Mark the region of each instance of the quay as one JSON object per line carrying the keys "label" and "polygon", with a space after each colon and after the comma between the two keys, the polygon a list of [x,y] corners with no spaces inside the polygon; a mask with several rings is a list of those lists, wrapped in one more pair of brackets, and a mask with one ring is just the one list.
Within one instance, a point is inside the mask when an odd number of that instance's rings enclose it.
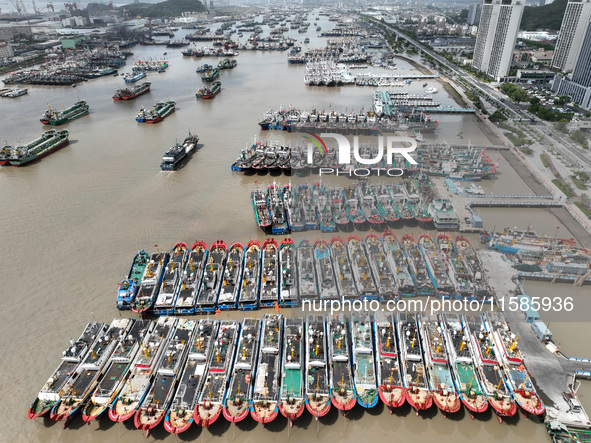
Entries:
{"label": "quay", "polygon": [[550,283],[559,282],[574,283],[572,284],[576,286],[585,285],[591,284],[591,272],[587,272],[586,274],[582,275],[572,275],[560,273],[531,272],[521,272],[516,276],[521,279],[536,281],[549,281]]}
{"label": "quay", "polygon": [[547,207],[551,208],[556,207],[562,207],[564,203],[555,200],[551,201],[540,201],[535,199],[533,200],[490,200],[472,201],[468,203],[468,207],[501,207],[512,208],[517,207],[534,208]]}

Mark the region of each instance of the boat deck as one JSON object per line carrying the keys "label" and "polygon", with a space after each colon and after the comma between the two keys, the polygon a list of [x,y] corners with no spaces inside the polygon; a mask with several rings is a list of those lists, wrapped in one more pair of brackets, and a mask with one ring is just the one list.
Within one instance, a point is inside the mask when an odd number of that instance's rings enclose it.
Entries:
{"label": "boat deck", "polygon": [[460,392],[473,392],[477,395],[481,395],[483,394],[479,385],[475,370],[473,365],[459,362],[454,363],[454,370],[457,376],[459,382]]}
{"label": "boat deck", "polygon": [[208,375],[200,397],[200,403],[208,402],[221,404],[222,401],[226,392],[227,377],[227,373],[214,373],[210,372]]}
{"label": "boat deck", "polygon": [[328,249],[321,251],[317,249],[315,252],[316,257],[315,261],[321,300],[338,300],[339,296],[336,284],[334,272],[332,266]]}
{"label": "boat deck", "polygon": [[117,362],[112,362],[99,385],[93,396],[94,397],[108,398],[112,395],[119,384],[127,374],[131,366],[131,363]]}
{"label": "boat deck", "polygon": [[306,243],[298,247],[298,273],[300,297],[302,299],[318,299],[319,295],[316,280],[316,275],[314,267],[313,248],[307,241]]}
{"label": "boat deck", "polygon": [[335,264],[336,281],[338,286],[341,297],[345,299],[349,298],[353,298],[357,296],[357,289],[353,277],[353,273],[344,245],[340,244],[336,247],[334,243],[331,246],[333,258],[333,264]]}
{"label": "boat deck", "polygon": [[280,356],[276,354],[261,353],[257,370],[254,387],[253,397],[253,401],[268,400],[273,401],[278,399],[278,390],[279,364]]}
{"label": "boat deck", "polygon": [[348,243],[348,249],[354,276],[359,295],[377,295],[378,291],[375,283],[367,255],[361,243],[356,239],[351,239]]}
{"label": "boat deck", "polygon": [[450,369],[447,365],[432,365],[430,373],[431,383],[434,388],[440,388],[445,386],[445,390],[453,392],[455,391],[452,375]]}
{"label": "boat deck", "polygon": [[406,370],[405,378],[406,386],[411,386],[411,385],[415,387],[429,389],[429,385],[424,365],[422,361],[410,360],[407,359],[405,362]]}

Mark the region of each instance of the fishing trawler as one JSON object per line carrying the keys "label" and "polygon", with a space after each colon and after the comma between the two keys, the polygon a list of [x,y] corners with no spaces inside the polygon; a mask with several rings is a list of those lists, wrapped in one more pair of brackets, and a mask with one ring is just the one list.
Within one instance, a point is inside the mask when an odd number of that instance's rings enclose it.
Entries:
{"label": "fishing trawler", "polygon": [[196,98],[207,99],[211,99],[215,97],[221,90],[222,85],[221,81],[215,81],[212,85],[211,87],[203,86],[205,87],[200,88],[196,94]]}
{"label": "fishing trawler", "polygon": [[239,310],[253,310],[258,307],[259,299],[260,280],[261,270],[261,247],[260,242],[254,240],[247,243],[244,261],[244,267],[241,286],[239,291],[238,306]]}
{"label": "fishing trawler", "polygon": [[266,194],[262,189],[256,188],[251,191],[251,198],[253,205],[255,220],[258,226],[264,230],[268,229],[271,225],[271,216],[269,210]]}
{"label": "fishing trawler", "polygon": [[480,378],[484,392],[489,403],[495,412],[498,420],[502,422],[503,417],[512,417],[517,411],[517,406],[513,399],[504,379],[499,362],[494,352],[495,343],[492,335],[486,329],[481,318],[470,318],[464,317],[462,320],[464,329],[469,336],[470,340],[470,348],[477,372]]}
{"label": "fishing trawler", "polygon": [[189,136],[181,144],[177,142],[174,146],[166,151],[162,158],[162,162],[160,166],[162,171],[174,171],[190,157],[196,149],[199,139],[198,135],[191,135],[189,132]]}
{"label": "fishing trawler", "polygon": [[467,263],[472,273],[472,281],[474,285],[474,295],[480,299],[493,295],[493,291],[488,282],[482,263],[476,253],[468,239],[462,236],[457,236],[454,240],[454,248],[459,257],[463,257],[463,261]]}
{"label": "fishing trawler", "polygon": [[279,300],[280,306],[293,306],[298,304],[298,289],[297,266],[297,250],[294,243],[291,239],[287,238],[281,241],[279,253],[280,278],[279,285]]}
{"label": "fishing trawler", "polygon": [[268,239],[263,242],[262,249],[262,254],[261,265],[262,267],[260,287],[260,307],[270,307],[278,303],[279,274],[278,257],[278,251],[279,247],[277,243],[274,239]]}
{"label": "fishing trawler", "polygon": [[331,209],[332,213],[332,217],[338,228],[342,230],[347,230],[351,224],[351,220],[347,211],[345,204],[343,195],[342,190],[339,186],[335,186],[328,188],[328,199]]}
{"label": "fishing trawler", "polygon": [[391,225],[395,224],[401,220],[401,215],[398,210],[394,203],[387,186],[384,184],[374,184],[371,188],[379,209],[381,209],[383,215],[387,223]]}
{"label": "fishing trawler", "polygon": [[339,295],[336,283],[331,254],[328,243],[322,239],[317,239],[314,244],[314,262],[316,273],[318,280],[319,295],[321,300],[339,300]]}
{"label": "fishing trawler", "polygon": [[177,434],[185,431],[190,427],[193,422],[193,414],[203,387],[208,368],[208,364],[212,353],[214,342],[219,326],[219,322],[207,319],[201,319],[196,328],[196,332],[189,350],[186,364],[183,370],[175,396],[166,414],[164,421],[164,427],[169,433]]}
{"label": "fishing trawler", "polygon": [[188,256],[188,244],[181,242],[174,245],[170,254],[170,258],[164,269],[161,285],[153,307],[153,311],[155,315],[165,315],[172,314],[181,285],[182,277],[182,273],[185,267]]}
{"label": "fishing trawler", "polygon": [[182,276],[179,292],[175,302],[174,309],[174,314],[191,314],[195,312],[195,307],[205,268],[207,262],[208,252],[207,244],[202,241],[197,241],[191,246]]}
{"label": "fishing trawler", "polygon": [[433,395],[426,370],[421,349],[419,331],[416,319],[412,314],[397,312],[397,323],[399,343],[401,370],[406,388],[405,395],[406,400],[415,411],[416,415],[419,415],[419,411],[429,409],[433,403]]}
{"label": "fishing trawler", "polygon": [[146,431],[146,437],[148,437],[152,429],[156,427],[163,419],[172,402],[179,378],[185,365],[187,354],[195,334],[196,320],[180,319],[173,336],[165,349],[161,364],[157,370],[153,384],[141,403],[134,417],[134,424],[137,429]]}
{"label": "fishing trawler", "polygon": [[12,166],[19,167],[40,159],[60,149],[69,143],[69,130],[64,130],[58,131],[53,129],[46,132],[39,138],[31,142],[24,146],[19,146],[11,147],[9,151],[4,153],[4,165],[9,164]]}
{"label": "fishing trawler", "polygon": [[234,362],[233,369],[228,391],[224,400],[223,414],[226,419],[232,423],[236,423],[245,419],[249,414],[253,388],[258,353],[259,349],[261,329],[261,319],[248,318],[243,320]]}
{"label": "fishing trawler", "polygon": [[434,287],[429,275],[425,261],[420,251],[420,248],[412,234],[404,234],[401,239],[404,250],[404,254],[415,285],[415,291],[416,295],[432,295],[434,292]]}
{"label": "fishing trawler", "polygon": [[496,345],[494,348],[495,354],[502,365],[507,383],[515,401],[525,414],[536,415],[542,415],[545,411],[545,407],[541,399],[537,393],[524,364],[523,358],[519,349],[519,342],[518,337],[510,330],[506,321],[498,314],[493,315],[489,313],[484,316],[484,323],[488,332],[493,334]]}
{"label": "fishing trawler", "polygon": [[383,210],[378,204],[372,190],[371,185],[367,182],[362,182],[355,187],[360,204],[360,209],[366,219],[370,224],[375,225],[384,223],[385,221]]}
{"label": "fishing trawler", "polygon": [[319,224],[316,213],[314,201],[312,195],[310,188],[307,184],[302,184],[298,186],[298,193],[297,198],[301,203],[301,207],[303,211],[304,227],[308,230],[314,230],[319,228]]}
{"label": "fishing trawler", "polygon": [[227,246],[225,242],[221,240],[217,240],[211,247],[209,252],[208,261],[205,267],[200,289],[197,298],[196,307],[196,311],[207,312],[214,312],[215,308],[222,283],[223,283],[223,274],[227,258]]}
{"label": "fishing trawler", "polygon": [[386,259],[389,263],[394,275],[398,290],[398,294],[407,297],[414,296],[416,289],[415,284],[405,256],[405,254],[398,241],[395,234],[389,230],[383,231],[382,242],[386,256]]}
{"label": "fishing trawler", "polygon": [[447,273],[445,265],[441,257],[439,249],[435,245],[429,234],[423,233],[419,235],[419,247],[424,259],[430,277],[437,295],[441,297],[448,298],[454,294],[454,287]]}
{"label": "fishing trawler", "polygon": [[452,313],[440,315],[440,323],[448,351],[449,359],[451,364],[455,387],[461,401],[468,410],[472,420],[475,413],[481,413],[486,411],[488,407],[488,402],[485,394],[481,386],[480,382],[470,350],[469,343],[469,337],[463,327],[460,315]]}
{"label": "fishing trawler", "polygon": [[146,113],[145,120],[146,123],[151,124],[158,123],[171,114],[175,112],[176,101],[169,100],[164,103],[157,103],[154,108]]}
{"label": "fishing trawler", "polygon": [[395,323],[395,319],[393,313],[378,312],[375,316],[374,327],[376,355],[377,383],[378,395],[391,414],[393,413],[393,408],[397,408],[403,405],[405,401],[405,389],[398,360],[398,346],[396,338]]}
{"label": "fishing trawler", "polygon": [[305,381],[306,407],[309,412],[317,419],[326,415],[329,411],[331,407],[331,401],[329,375],[329,370],[327,357],[328,355],[326,345],[326,324],[325,317],[321,315],[308,315],[306,318],[306,350]]}
{"label": "fishing trawler", "polygon": [[212,69],[214,70],[209,70],[201,74],[201,79],[206,82],[210,82],[214,80],[219,77],[219,70],[216,68]]}
{"label": "fishing trawler", "polygon": [[131,266],[126,278],[119,284],[117,295],[117,309],[124,310],[130,309],[134,301],[138,291],[140,282],[148,262],[149,254],[144,250],[137,252],[134,258]]}
{"label": "fishing trawler", "polygon": [[228,259],[224,271],[223,278],[223,282],[220,289],[220,294],[218,298],[217,307],[222,310],[233,309],[237,309],[238,305],[238,301],[242,279],[244,256],[244,246],[240,243],[234,243],[230,248],[228,255]]}
{"label": "fishing trawler", "polygon": [[39,121],[42,123],[48,125],[60,125],[71,121],[89,113],[89,107],[86,101],[78,100],[74,105],[61,111],[52,110],[48,105],[48,109]]}
{"label": "fishing trawler", "polygon": [[123,100],[130,100],[150,91],[151,83],[149,82],[145,82],[141,84],[133,86],[131,89],[129,88],[118,89],[112,98],[116,101]]}
{"label": "fishing trawler", "polygon": [[237,340],[240,329],[240,322],[229,320],[223,320],[220,324],[214,344],[214,347],[209,362],[208,370],[204,386],[199,397],[199,400],[193,414],[194,421],[198,426],[208,427],[217,420],[222,411],[231,374]]}
{"label": "fishing trawler", "polygon": [[178,321],[177,319],[170,317],[159,317],[153,330],[145,336],[139,351],[132,364],[131,372],[117,398],[111,406],[109,410],[109,416],[112,421],[117,422],[124,422],[134,415],[149,390],[161,361],[168,343],[172,337]]}
{"label": "fishing trawler", "polygon": [[131,372],[132,368],[131,364],[138,352],[145,336],[153,330],[155,324],[150,320],[136,320],[131,327],[125,338],[121,340],[113,352],[104,375],[99,384],[84,407],[82,415],[82,419],[87,423],[97,418],[110,408],[113,403],[126,382]]}
{"label": "fishing trawler", "polygon": [[158,293],[161,284],[165,266],[167,265],[169,258],[169,254],[157,252],[158,253],[152,253],[144,271],[136,298],[132,306],[132,311],[138,313],[143,313],[150,309]]}
{"label": "fishing trawler", "polygon": [[462,254],[455,249],[451,239],[451,236],[445,233],[439,233],[436,237],[436,244],[449,276],[451,282],[453,283],[457,297],[462,298],[475,299],[475,286],[473,282],[473,272],[468,263],[464,258]]}
{"label": "fishing trawler", "polygon": [[125,319],[121,318],[113,320],[106,332],[95,340],[86,356],[76,370],[76,372],[73,376],[73,382],[68,391],[62,394],[59,401],[52,408],[50,414],[50,420],[57,421],[65,420],[63,427],[66,428],[74,416],[78,411],[86,402],[94,391],[110,357],[115,348],[128,332],[133,323],[133,319]]}
{"label": "fishing trawler", "polygon": [[379,398],[374,357],[374,347],[371,316],[366,312],[356,312],[352,314],[351,325],[353,376],[357,400],[360,405],[365,408],[371,408],[376,406]]}
{"label": "fishing trawler", "polygon": [[432,389],[433,400],[444,416],[458,411],[461,407],[461,401],[455,387],[442,328],[436,316],[432,315],[427,315],[423,314],[419,314],[418,322],[424,354],[424,359]]}
{"label": "fishing trawler", "polygon": [[304,320],[301,318],[286,318],[284,322],[284,339],[282,363],[283,365],[280,395],[279,412],[289,420],[290,428],[293,424],[293,421],[300,417],[305,409],[306,400],[304,375],[305,369],[305,351],[304,346],[306,346],[304,330]]}
{"label": "fishing trawler", "polygon": [[336,229],[336,224],[333,217],[331,206],[329,202],[328,195],[325,185],[318,183],[314,183],[312,187],[312,193],[313,197],[320,229],[323,232],[334,232]]}
{"label": "fishing trawler", "polygon": [[350,218],[354,226],[358,228],[362,226],[367,220],[360,206],[356,192],[355,187],[351,186],[345,186],[343,189],[343,195],[345,202],[345,207]]}
{"label": "fishing trawler", "polygon": [[340,296],[343,300],[348,299],[353,299],[357,297],[358,293],[353,276],[353,271],[348,257],[347,250],[343,241],[340,237],[333,237],[330,242],[330,246],[333,262],[337,289]]}
{"label": "fishing trawler", "polygon": [[312,246],[308,240],[303,239],[298,243],[297,256],[298,258],[297,263],[298,269],[297,274],[299,290],[299,298],[302,300],[310,299],[314,300],[319,299],[319,294],[316,276],[314,255],[314,251]]}
{"label": "fishing trawler", "polygon": [[133,83],[145,77],[146,77],[146,73],[142,71],[135,71],[135,70],[131,73],[127,73],[124,77],[124,81],[127,83]]}
{"label": "fishing trawler", "polygon": [[288,229],[292,232],[298,232],[304,230],[304,225],[303,212],[300,201],[297,197],[297,193],[292,192],[291,184],[283,186],[282,195],[283,202],[287,216]]}
{"label": "fishing trawler", "polygon": [[279,379],[281,371],[281,355],[279,351],[282,342],[283,324],[283,316],[275,314],[264,314],[261,336],[261,343],[258,355],[256,373],[253,390],[252,401],[250,412],[253,419],[258,422],[263,424],[263,426],[276,418],[278,414],[279,390]]}
{"label": "fishing trawler", "polygon": [[372,232],[365,235],[364,242],[369,260],[371,270],[377,283],[379,298],[382,300],[391,300],[398,296],[398,286],[390,262],[378,235]]}
{"label": "fishing trawler", "polygon": [[54,407],[59,400],[62,394],[68,391],[73,381],[73,376],[81,362],[86,356],[90,348],[98,337],[102,336],[109,326],[103,323],[92,322],[87,324],[84,330],[80,336],[76,341],[71,340],[67,349],[62,352],[61,363],[46,382],[29,408],[27,415],[30,420],[42,416]]}
{"label": "fishing trawler", "polygon": [[344,315],[330,317],[327,321],[327,336],[329,353],[330,375],[330,386],[331,403],[344,414],[355,406],[357,399],[352,374],[349,352],[349,347],[347,326]]}
{"label": "fishing trawler", "polygon": [[273,234],[279,235],[288,233],[287,217],[286,216],[282,198],[279,186],[274,183],[267,187],[267,200],[269,211],[271,215],[271,230]]}
{"label": "fishing trawler", "polygon": [[369,299],[378,299],[378,290],[374,280],[368,258],[364,247],[360,238],[356,235],[351,235],[347,237],[347,249],[350,260],[354,278],[358,292],[359,297]]}

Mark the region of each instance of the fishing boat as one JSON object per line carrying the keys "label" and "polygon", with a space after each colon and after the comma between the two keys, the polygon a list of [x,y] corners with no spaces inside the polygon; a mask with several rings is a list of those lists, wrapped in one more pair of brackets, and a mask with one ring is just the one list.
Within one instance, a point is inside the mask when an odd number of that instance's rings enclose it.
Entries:
{"label": "fishing boat", "polygon": [[351,186],[345,186],[343,189],[343,195],[345,202],[345,207],[350,218],[354,225],[359,228],[364,224],[367,220],[362,210],[358,200],[356,192],[355,187]]}
{"label": "fishing boat", "polygon": [[319,299],[319,294],[316,275],[315,266],[314,251],[312,246],[308,240],[303,239],[298,243],[297,256],[298,257],[297,264],[297,274],[299,290],[299,296],[300,300],[314,300]]}
{"label": "fishing boat", "polygon": [[368,257],[360,237],[356,235],[351,235],[347,237],[347,249],[350,260],[354,278],[358,292],[359,297],[369,299],[378,299],[378,290],[373,277]]}
{"label": "fishing boat", "polygon": [[142,71],[134,71],[131,73],[126,73],[124,77],[124,81],[127,83],[134,83],[145,77],[146,77],[146,73]]}
{"label": "fishing boat", "polygon": [[297,266],[297,250],[294,243],[291,239],[287,238],[281,241],[279,252],[280,279],[279,284],[279,300],[280,306],[294,306],[298,304],[298,289]]}
{"label": "fishing boat", "polygon": [[310,188],[307,184],[302,184],[298,186],[298,194],[297,198],[301,203],[301,205],[303,212],[304,225],[305,229],[310,230],[318,229],[319,225],[316,213],[314,201],[312,195]]}
{"label": "fishing boat", "polygon": [[416,290],[415,291],[416,295],[432,295],[434,292],[434,287],[429,275],[425,261],[418,245],[413,235],[411,234],[405,234],[400,238],[404,249],[404,254],[415,285]]}
{"label": "fishing boat", "polygon": [[284,340],[282,361],[283,361],[282,379],[280,393],[279,412],[289,420],[290,426],[293,426],[293,421],[300,417],[305,409],[306,398],[305,391],[304,375],[305,369],[305,341],[304,320],[301,318],[286,318],[284,322]]}
{"label": "fishing boat", "polygon": [[227,69],[232,69],[237,66],[237,61],[233,59],[224,59],[223,61],[219,62],[217,67],[222,70]]}
{"label": "fishing boat", "polygon": [[392,225],[400,221],[401,216],[397,208],[394,204],[391,196],[387,186],[383,184],[376,184],[371,187],[375,199],[377,203],[377,207],[381,210],[382,214],[387,222]]}
{"label": "fishing boat", "polygon": [[164,269],[161,285],[153,307],[153,311],[155,315],[168,315],[173,313],[177,297],[181,286],[182,278],[182,273],[185,267],[186,261],[188,257],[188,244],[181,242],[174,245],[170,254],[170,258]]}
{"label": "fishing boat", "polygon": [[344,414],[355,406],[357,399],[352,374],[349,352],[349,344],[348,339],[347,324],[343,315],[330,317],[327,322],[327,336],[329,353],[330,375],[330,387],[331,403]]}
{"label": "fishing boat", "polygon": [[145,122],[149,124],[158,123],[171,114],[175,112],[176,101],[169,100],[164,103],[157,103],[151,110],[147,112],[145,118]]}
{"label": "fishing boat", "polygon": [[280,391],[281,359],[280,348],[282,344],[283,326],[283,316],[278,314],[264,314],[263,321],[260,348],[258,354],[256,374],[255,376],[250,413],[252,418],[264,426],[275,419],[278,414],[278,407]]}
{"label": "fishing boat", "polygon": [[328,199],[331,209],[332,213],[332,217],[338,228],[342,230],[347,230],[351,224],[351,220],[348,214],[345,204],[343,195],[342,190],[339,186],[335,186],[328,188]]}
{"label": "fishing boat", "polygon": [[329,411],[331,407],[331,401],[328,360],[327,359],[328,355],[326,345],[326,324],[325,317],[321,315],[313,315],[309,314],[306,318],[306,352],[305,379],[306,409],[317,419],[326,415]]}
{"label": "fishing boat", "polygon": [[215,97],[220,91],[221,93],[221,88],[222,84],[221,81],[216,81],[210,86],[212,87],[207,87],[207,86],[200,88],[196,94],[197,99],[198,98],[205,99],[211,99]]}
{"label": "fishing boat", "polygon": [[245,318],[242,323],[232,374],[227,393],[223,403],[223,414],[226,419],[232,423],[236,423],[242,421],[249,415],[258,353],[259,349],[262,319]]}
{"label": "fishing boat", "polygon": [[314,183],[312,187],[312,193],[320,229],[323,232],[334,232],[336,229],[336,224],[333,218],[331,206],[325,185],[318,183]]}
{"label": "fishing boat", "polygon": [[474,317],[470,318],[464,317],[462,320],[462,324],[466,333],[469,337],[470,351],[485,394],[488,402],[495,412],[498,420],[502,423],[503,417],[509,417],[514,416],[517,411],[517,406],[512,397],[502,373],[501,368],[494,351],[495,345],[493,335],[486,330],[481,318]]}
{"label": "fishing boat", "polygon": [[202,80],[206,82],[210,82],[214,80],[219,77],[219,70],[216,68],[212,69],[214,70],[209,70],[203,73],[201,77]]}
{"label": "fishing boat", "polygon": [[135,255],[131,266],[126,278],[119,284],[117,295],[117,308],[121,310],[131,309],[131,306],[134,301],[138,291],[140,282],[148,262],[149,255],[144,249]]}
{"label": "fishing boat", "polygon": [[353,272],[344,242],[339,236],[331,238],[330,243],[330,248],[334,267],[335,277],[338,293],[343,300],[348,299],[354,299],[357,297],[358,293],[353,276]]}
{"label": "fishing boat", "polygon": [[196,321],[184,319],[179,319],[176,329],[164,352],[161,363],[157,371],[153,384],[141,403],[134,417],[134,424],[137,429],[146,431],[146,437],[148,437],[152,429],[156,427],[163,419],[172,402],[179,378],[182,374],[188,351],[194,338]]}
{"label": "fishing boat", "polygon": [[203,387],[219,325],[217,321],[202,318],[197,325],[195,334],[188,352],[187,360],[178,384],[178,388],[164,419],[164,427],[169,433],[178,434],[187,430],[193,422],[193,414]]}
{"label": "fishing boat", "polygon": [[194,422],[199,426],[208,427],[217,420],[222,411],[232,369],[232,365],[234,358],[237,341],[240,329],[240,323],[236,321],[224,320],[220,324],[214,344],[213,350],[210,357],[208,369],[204,385],[197,404],[193,413]]}
{"label": "fishing boat", "polygon": [[196,306],[196,310],[204,312],[214,312],[217,302],[223,280],[223,274],[226,263],[228,250],[225,242],[221,240],[217,240],[211,247],[209,251],[208,261],[204,269],[204,273],[197,299]]}
{"label": "fishing boat", "polygon": [[133,86],[131,89],[129,88],[118,89],[112,98],[116,101],[123,100],[130,100],[135,98],[149,91],[151,86],[151,82],[145,82],[141,84]]}
{"label": "fishing boat", "polygon": [[374,355],[374,343],[372,329],[372,323],[370,315],[366,312],[354,312],[351,318],[351,340],[354,385],[358,403],[365,408],[372,408],[376,406],[379,398]]}
{"label": "fishing boat", "polygon": [[150,320],[140,320],[135,321],[124,338],[119,343],[113,352],[110,359],[106,370],[97,387],[84,407],[82,415],[82,420],[88,423],[97,418],[109,409],[119,394],[131,373],[132,367],[132,363],[138,352],[145,336],[153,330],[155,323]]}
{"label": "fishing boat", "polygon": [[162,162],[160,166],[162,171],[172,171],[177,169],[186,159],[190,157],[196,148],[199,140],[199,136],[189,134],[182,144],[177,143],[171,148],[166,151],[162,158]]}
{"label": "fishing boat", "polygon": [[475,413],[482,413],[486,411],[488,407],[488,402],[480,382],[470,350],[469,343],[469,337],[462,324],[461,317],[457,314],[452,313],[439,316],[452,369],[455,387],[461,401],[468,410],[472,420]]}
{"label": "fishing boat", "polygon": [[455,386],[451,369],[442,327],[435,315],[424,315],[419,314],[418,322],[424,356],[425,363],[432,389],[433,401],[445,417],[449,414],[457,412],[461,407],[461,401]]}
{"label": "fishing boat", "polygon": [[89,113],[89,107],[86,101],[78,100],[74,105],[61,111],[52,110],[48,105],[48,109],[40,120],[42,124],[51,125],[60,125],[71,121],[77,118],[81,117]]}
{"label": "fishing boat", "polygon": [[545,406],[535,389],[530,376],[526,369],[519,347],[519,342],[518,338],[510,329],[506,321],[502,318],[500,314],[485,314],[484,323],[487,331],[493,334],[496,345],[494,348],[495,354],[502,365],[507,383],[515,401],[524,413],[524,414],[538,416],[545,413]]}
{"label": "fishing boat", "polygon": [[141,281],[137,296],[132,306],[132,311],[138,313],[143,313],[151,308],[157,296],[162,280],[165,268],[170,257],[168,253],[162,253],[158,252],[152,254],[145,268]]}
{"label": "fishing boat", "polygon": [[112,421],[117,422],[124,422],[133,416],[142,402],[151,386],[167,345],[174,333],[178,320],[171,317],[159,317],[153,330],[145,336],[139,351],[132,364],[131,372],[120,392],[118,396],[109,409],[109,416]]}
{"label": "fishing boat", "polygon": [[480,258],[478,257],[469,240],[463,236],[457,236],[454,240],[453,246],[458,255],[458,260],[461,260],[466,263],[472,273],[471,277],[474,285],[474,294],[476,298],[481,299],[493,295],[493,291],[489,284]]}
{"label": "fishing boat", "polygon": [[383,209],[378,204],[372,190],[371,185],[367,182],[362,182],[356,186],[356,190],[360,204],[360,209],[365,218],[370,224],[375,225],[381,224],[385,222],[384,213]]}
{"label": "fishing boat", "polygon": [[238,301],[242,279],[244,256],[244,246],[240,243],[236,242],[231,246],[228,253],[228,257],[224,271],[222,284],[220,289],[217,305],[220,310],[237,309],[238,305]]}
{"label": "fishing boat", "polygon": [[205,268],[207,262],[208,252],[207,244],[202,241],[196,241],[191,247],[188,253],[189,254],[182,274],[182,278],[178,295],[175,302],[174,309],[174,314],[191,314],[195,312],[195,307]]}
{"label": "fishing boat", "polygon": [[272,234],[279,235],[288,233],[288,224],[280,188],[276,183],[270,184],[267,189],[267,201],[269,210],[271,217],[271,230]]}
{"label": "fishing boat", "polygon": [[260,295],[259,300],[261,307],[271,307],[278,303],[279,274],[278,255],[279,246],[276,240],[272,239],[268,239],[263,242],[262,248],[261,271]]}
{"label": "fishing boat", "polygon": [[19,167],[40,159],[60,149],[69,143],[69,130],[63,130],[57,131],[55,130],[48,130],[41,137],[26,145],[13,147],[10,152],[5,163],[9,162],[13,166]]}
{"label": "fishing boat", "polygon": [[419,411],[429,409],[433,403],[433,395],[425,366],[421,349],[419,331],[416,319],[414,315],[402,312],[397,312],[397,323],[399,343],[401,371],[403,375],[406,390],[405,395],[406,400],[418,415]]}
{"label": "fishing boat", "polygon": [[392,267],[379,236],[376,233],[372,232],[365,235],[364,240],[365,249],[369,258],[370,267],[377,285],[380,300],[391,300],[398,296],[398,287]]}
{"label": "fishing boat", "polygon": [[314,262],[318,284],[320,299],[330,301],[339,299],[338,289],[335,278],[335,273],[333,267],[331,253],[328,243],[322,239],[317,239],[314,244]]}
{"label": "fishing boat", "polygon": [[202,73],[213,70],[213,66],[208,64],[203,64],[196,69],[196,73]]}
{"label": "fishing boat", "polygon": [[379,396],[385,406],[389,408],[390,415],[393,413],[393,408],[397,408],[403,405],[405,401],[405,389],[398,359],[398,346],[396,338],[395,321],[393,313],[377,312],[375,316],[374,326],[376,357],[377,387]]}
{"label": "fishing boat", "polygon": [[406,297],[414,296],[416,289],[404,252],[399,243],[396,236],[391,230],[385,230],[382,236],[382,242],[386,256],[386,259],[389,263],[395,278],[399,294]]}
{"label": "fishing boat", "polygon": [[454,286],[456,297],[461,298],[475,299],[475,286],[473,282],[473,272],[464,256],[455,249],[450,236],[446,233],[439,233],[436,237],[436,243],[442,259],[449,276],[450,280]]}
{"label": "fishing boat", "polygon": [[291,184],[283,186],[282,195],[283,202],[287,216],[287,220],[289,231],[294,232],[298,232],[304,230],[304,226],[303,211],[300,202],[297,197],[297,193],[292,192]]}
{"label": "fishing boat", "polygon": [[76,370],[87,354],[96,339],[104,334],[109,325],[102,323],[92,322],[87,324],[84,330],[80,336],[76,341],[71,340],[67,349],[62,352],[61,362],[57,368],[41,389],[28,411],[27,415],[29,419],[40,417],[47,413],[60,399],[62,395],[68,391],[73,382],[73,375],[77,373]]}
{"label": "fishing boat", "polygon": [[238,306],[239,310],[253,310],[257,308],[259,304],[259,297],[261,270],[261,247],[260,242],[254,240],[247,243],[244,261],[244,267],[241,286],[239,291]]}
{"label": "fishing boat", "polygon": [[254,188],[251,193],[251,198],[253,206],[254,214],[256,223],[261,229],[266,230],[271,226],[272,221],[267,199],[266,192],[259,188]]}
{"label": "fishing boat", "polygon": [[74,416],[86,402],[94,391],[109,359],[111,355],[120,342],[125,336],[133,324],[133,319],[121,318],[113,320],[106,332],[95,340],[86,356],[77,369],[73,377],[73,382],[68,391],[61,395],[60,399],[52,408],[50,414],[50,419],[54,421],[59,421],[64,420],[64,428],[68,426]]}
{"label": "fishing boat", "polygon": [[449,277],[444,263],[441,257],[439,248],[437,248],[429,234],[423,233],[419,235],[419,247],[424,259],[430,277],[437,295],[441,297],[448,298],[454,294],[454,287]]}

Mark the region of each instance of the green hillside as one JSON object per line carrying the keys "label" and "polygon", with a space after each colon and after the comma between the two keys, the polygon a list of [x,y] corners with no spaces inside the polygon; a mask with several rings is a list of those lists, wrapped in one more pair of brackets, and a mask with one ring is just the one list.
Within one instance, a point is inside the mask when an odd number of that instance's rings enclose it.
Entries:
{"label": "green hillside", "polygon": [[527,31],[544,30],[550,30],[557,31],[560,29],[567,3],[567,0],[555,0],[552,4],[539,7],[525,7],[520,28]]}
{"label": "green hillside", "polygon": [[197,12],[202,12],[207,10],[201,1],[197,0],[167,0],[163,2],[154,4],[142,3],[135,3],[124,6],[128,9],[130,16],[134,17],[137,16],[153,18],[179,17],[184,12],[188,12],[192,11]]}

